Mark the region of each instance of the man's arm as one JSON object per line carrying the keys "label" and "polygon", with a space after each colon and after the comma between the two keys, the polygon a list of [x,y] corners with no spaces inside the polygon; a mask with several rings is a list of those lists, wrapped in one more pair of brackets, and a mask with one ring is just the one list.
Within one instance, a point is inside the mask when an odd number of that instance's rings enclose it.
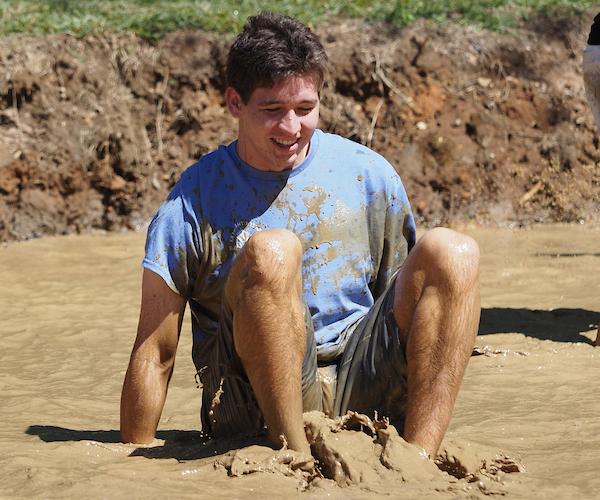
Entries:
{"label": "man's arm", "polygon": [[121,438],[123,442],[148,443],[153,441],[165,400],[169,381],[172,373],[185,305],[184,298],[172,291],[158,274],[144,268],[142,283],[142,300],[136,340],[133,347],[122,391],[120,412],[121,424]]}

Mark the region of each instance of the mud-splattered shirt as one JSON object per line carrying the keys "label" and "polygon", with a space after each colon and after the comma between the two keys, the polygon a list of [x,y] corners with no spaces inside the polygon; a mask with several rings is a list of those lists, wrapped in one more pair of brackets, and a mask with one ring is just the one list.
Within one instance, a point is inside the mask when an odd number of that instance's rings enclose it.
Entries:
{"label": "mud-splattered shirt", "polygon": [[236,141],[208,154],[186,170],[155,216],[148,230],[144,266],[160,275],[170,288],[187,299],[191,307],[194,350],[202,349],[202,342],[215,335],[225,279],[235,256],[254,231],[272,228],[286,228],[298,236],[304,248],[303,261],[304,298],[312,316],[319,360],[330,360],[340,355],[345,340],[342,334],[368,311],[402,264],[415,241],[415,225],[404,188],[397,172],[382,156],[363,146],[341,137],[316,130],[311,140],[308,156],[299,166],[284,172],[268,172],[257,170],[242,161],[236,151]]}

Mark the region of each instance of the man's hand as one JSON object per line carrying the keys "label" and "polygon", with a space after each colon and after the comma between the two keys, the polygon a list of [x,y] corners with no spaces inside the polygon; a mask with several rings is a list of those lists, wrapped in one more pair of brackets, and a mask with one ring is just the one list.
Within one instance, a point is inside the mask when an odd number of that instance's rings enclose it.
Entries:
{"label": "man's hand", "polygon": [[148,443],[153,440],[164,404],[169,380],[172,372],[185,305],[185,300],[169,288],[160,276],[144,268],[142,284],[142,300],[137,334],[123,386],[121,401],[121,438],[122,442],[141,443]]}

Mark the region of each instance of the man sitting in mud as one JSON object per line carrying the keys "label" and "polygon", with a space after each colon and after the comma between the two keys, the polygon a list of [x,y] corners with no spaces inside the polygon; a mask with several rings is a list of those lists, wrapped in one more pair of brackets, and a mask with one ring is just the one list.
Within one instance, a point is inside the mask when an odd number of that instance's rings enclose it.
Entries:
{"label": "man sitting in mud", "polygon": [[154,439],[172,371],[185,305],[190,304],[193,330],[193,358],[203,388],[201,413],[202,431],[216,437],[261,432],[265,427],[273,443],[303,453],[311,453],[303,427],[303,411],[320,410],[337,417],[350,410],[387,417],[398,424],[404,438],[434,456],[447,429],[459,387],[473,347],[479,321],[478,248],[472,239],[442,227],[428,231],[415,243],[415,225],[405,190],[395,169],[380,155],[361,145],[318,129],[320,98],[328,58],[314,32],[292,18],[264,12],[249,19],[233,43],[228,56],[226,106],[239,125],[237,140],[206,155],[185,171],[149,226],[145,253],[140,320],[121,398],[121,435],[124,442],[147,443]]}

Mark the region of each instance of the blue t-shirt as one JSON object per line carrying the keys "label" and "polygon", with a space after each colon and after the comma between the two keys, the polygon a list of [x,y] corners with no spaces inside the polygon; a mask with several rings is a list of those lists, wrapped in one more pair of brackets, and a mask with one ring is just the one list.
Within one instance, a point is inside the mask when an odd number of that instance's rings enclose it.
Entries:
{"label": "blue t-shirt", "polygon": [[296,233],[303,245],[303,267],[304,298],[312,317],[319,360],[330,360],[340,356],[350,326],[364,315],[387,286],[415,241],[415,225],[405,191],[398,174],[382,156],[363,146],[341,137],[316,130],[311,139],[308,155],[299,166],[283,172],[268,172],[257,170],[241,160],[236,151],[236,141],[208,154],[186,170],[156,214],[148,230],[144,266],[160,275],[172,290],[186,298],[191,307],[194,350],[201,349],[207,338],[216,334],[225,279],[235,257],[253,232],[271,228],[284,228]]}

